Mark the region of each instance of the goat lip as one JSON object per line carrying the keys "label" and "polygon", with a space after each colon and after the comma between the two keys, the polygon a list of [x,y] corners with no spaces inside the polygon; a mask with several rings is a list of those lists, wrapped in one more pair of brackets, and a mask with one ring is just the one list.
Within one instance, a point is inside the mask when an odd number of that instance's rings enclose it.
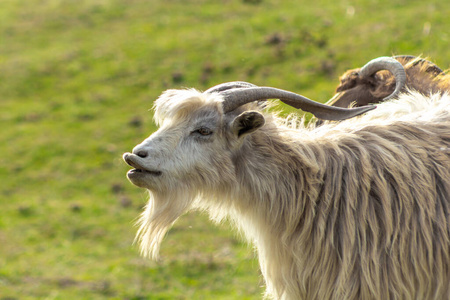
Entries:
{"label": "goat lip", "polygon": [[158,176],[162,175],[162,172],[160,171],[147,170],[143,169],[135,168],[137,169],[133,169],[128,172],[128,176],[137,176],[148,175],[146,174],[153,176]]}
{"label": "goat lip", "polygon": [[146,175],[146,174],[154,176],[159,176],[163,173],[160,171],[154,170],[150,170],[146,168],[143,167],[139,162],[136,155],[134,155],[130,153],[124,153],[123,158],[128,165],[134,168],[128,172],[128,175],[133,177],[138,176]]}

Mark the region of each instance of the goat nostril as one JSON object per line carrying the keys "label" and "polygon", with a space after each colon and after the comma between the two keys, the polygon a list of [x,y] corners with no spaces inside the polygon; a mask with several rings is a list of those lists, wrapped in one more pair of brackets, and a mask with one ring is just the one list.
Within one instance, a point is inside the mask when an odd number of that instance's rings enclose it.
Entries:
{"label": "goat nostril", "polygon": [[142,158],[144,158],[148,156],[148,155],[147,151],[146,151],[140,150],[142,151],[139,151],[135,154],[138,156]]}

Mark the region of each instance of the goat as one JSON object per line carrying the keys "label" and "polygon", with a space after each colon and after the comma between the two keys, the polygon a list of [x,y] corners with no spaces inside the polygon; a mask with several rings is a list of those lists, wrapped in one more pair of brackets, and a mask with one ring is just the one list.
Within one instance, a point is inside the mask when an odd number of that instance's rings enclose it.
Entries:
{"label": "goat", "polygon": [[375,104],[393,98],[402,92],[409,90],[417,91],[425,95],[443,92],[450,92],[450,75],[445,73],[438,67],[434,64],[422,58],[411,56],[404,55],[392,57],[380,57],[369,62],[363,67],[346,71],[340,78],[340,83],[336,89],[336,95],[326,103],[329,105],[340,107],[363,106],[370,104]]}
{"label": "goat", "polygon": [[[416,92],[398,95],[398,99],[379,104],[376,110],[354,118],[350,117],[369,111],[372,107],[346,109],[322,105],[296,94],[281,90],[238,82],[231,82],[214,87],[202,93],[196,90],[167,90],[154,103],[154,117],[159,129],[123,157],[126,163],[134,168],[127,173],[128,178],[134,185],[150,190],[150,199],[140,218],[137,238],[143,255],[157,258],[160,244],[166,232],[183,213],[190,210],[206,210],[214,222],[228,218],[257,249],[260,267],[266,283],[266,297],[277,299],[450,299],[450,95],[446,93],[426,96]],[[296,107],[308,110],[320,118],[345,119],[341,122],[314,127],[292,119],[284,119],[265,110],[266,99],[277,99]]]}

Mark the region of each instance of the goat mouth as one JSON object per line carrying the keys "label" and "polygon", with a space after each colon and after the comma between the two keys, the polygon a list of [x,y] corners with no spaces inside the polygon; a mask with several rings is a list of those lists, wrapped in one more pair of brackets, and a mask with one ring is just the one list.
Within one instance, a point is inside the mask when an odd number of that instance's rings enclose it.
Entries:
{"label": "goat mouth", "polygon": [[137,168],[129,171],[128,174],[130,176],[138,176],[148,174],[154,176],[159,176],[163,173],[160,171],[156,171],[141,169],[137,169]]}
{"label": "goat mouth", "polygon": [[128,177],[136,177],[146,175],[156,176],[160,176],[163,172],[155,170],[150,170],[143,167],[136,160],[136,156],[132,154],[128,153],[125,153],[123,157],[123,158],[128,165],[134,168],[127,173]]}

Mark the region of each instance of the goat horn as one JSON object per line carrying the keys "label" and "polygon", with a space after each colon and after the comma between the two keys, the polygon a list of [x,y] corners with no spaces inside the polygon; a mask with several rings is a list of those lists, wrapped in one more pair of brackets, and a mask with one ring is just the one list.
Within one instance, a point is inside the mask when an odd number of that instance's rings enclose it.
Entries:
{"label": "goat horn", "polygon": [[246,82],[242,81],[232,81],[234,82],[229,82],[220,84],[212,87],[205,91],[205,93],[222,92],[226,90],[238,88],[244,88],[257,87],[257,86],[251,83]]}
{"label": "goat horn", "polygon": [[370,76],[381,70],[387,70],[391,72],[395,77],[396,85],[394,92],[382,100],[387,100],[392,98],[398,95],[406,83],[406,73],[402,64],[395,59],[391,57],[380,57],[370,61],[360,69],[359,74],[362,78]]}
{"label": "goat horn", "polygon": [[300,95],[287,91],[270,87],[248,87],[246,88],[237,88],[230,90],[226,90],[220,93],[223,97],[223,108],[225,113],[229,112],[247,103],[260,100],[275,99],[279,99],[283,102],[295,108],[312,113],[314,115],[318,118],[326,120],[344,120],[359,115],[375,108],[377,106],[365,106],[354,108],[344,108],[329,106],[312,100]]}

